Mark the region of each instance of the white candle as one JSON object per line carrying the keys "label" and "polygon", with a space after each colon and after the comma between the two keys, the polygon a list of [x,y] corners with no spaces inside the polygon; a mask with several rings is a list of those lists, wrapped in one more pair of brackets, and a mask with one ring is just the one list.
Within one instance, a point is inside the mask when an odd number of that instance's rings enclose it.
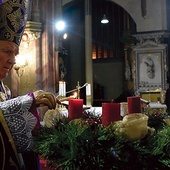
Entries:
{"label": "white candle", "polygon": [[59,81],[59,96],[66,96],[66,85],[65,81]]}
{"label": "white candle", "polygon": [[89,83],[86,87],[86,96],[90,96],[91,94],[91,85]]}
{"label": "white candle", "polygon": [[63,88],[62,90],[63,86],[63,85],[62,81],[59,81],[59,96],[62,96],[62,94]]}
{"label": "white candle", "polygon": [[120,115],[123,117],[127,115],[128,113],[128,103],[126,102],[121,102],[120,105]]}
{"label": "white candle", "polygon": [[63,85],[63,96],[66,96],[66,82],[64,80]]}

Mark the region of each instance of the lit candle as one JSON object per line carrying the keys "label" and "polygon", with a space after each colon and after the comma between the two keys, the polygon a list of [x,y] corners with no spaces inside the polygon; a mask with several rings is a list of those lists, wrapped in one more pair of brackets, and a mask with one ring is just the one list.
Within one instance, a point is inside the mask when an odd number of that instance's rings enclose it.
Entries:
{"label": "lit candle", "polygon": [[121,102],[120,105],[120,115],[123,117],[127,115],[128,113],[128,103],[126,102]]}
{"label": "lit candle", "polygon": [[66,85],[65,81],[59,81],[59,96],[66,96]]}
{"label": "lit candle", "polygon": [[91,85],[89,84],[87,84],[86,89],[86,96],[90,96],[91,94]]}
{"label": "lit candle", "polygon": [[136,96],[132,96],[134,97],[127,97],[128,109],[128,114],[137,113],[141,113],[142,109],[141,111],[141,102],[140,97]]}
{"label": "lit candle", "polygon": [[66,96],[66,82],[64,80],[63,87],[64,90],[63,91],[63,96]]}
{"label": "lit candle", "polygon": [[75,99],[76,97],[76,95],[72,95],[72,96],[65,97],[60,99],[60,102],[67,101],[69,101],[71,99]]}
{"label": "lit candle", "polygon": [[102,125],[106,127],[109,126],[112,122],[119,121],[121,119],[120,112],[120,103],[102,103]]}
{"label": "lit candle", "polygon": [[89,84],[87,84],[86,89],[86,105],[91,107],[91,85]]}
{"label": "lit candle", "polygon": [[71,99],[69,100],[68,111],[68,117],[70,120],[82,118],[83,114],[83,99]]}

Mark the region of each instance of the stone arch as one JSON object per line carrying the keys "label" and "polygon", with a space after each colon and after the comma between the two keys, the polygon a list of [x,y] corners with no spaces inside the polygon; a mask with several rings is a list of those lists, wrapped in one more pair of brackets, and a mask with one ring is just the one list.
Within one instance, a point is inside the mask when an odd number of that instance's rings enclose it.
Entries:
{"label": "stone arch", "polygon": [[[137,32],[141,32],[154,31],[166,30],[168,29],[167,22],[167,5],[166,0],[146,0],[146,16],[144,17],[142,16],[141,5],[141,1],[139,0],[109,0],[117,4],[122,7],[125,11],[127,11],[132,18],[136,24]],[[67,3],[75,1],[76,3],[76,0],[65,0],[63,3],[63,5],[67,4]]]}

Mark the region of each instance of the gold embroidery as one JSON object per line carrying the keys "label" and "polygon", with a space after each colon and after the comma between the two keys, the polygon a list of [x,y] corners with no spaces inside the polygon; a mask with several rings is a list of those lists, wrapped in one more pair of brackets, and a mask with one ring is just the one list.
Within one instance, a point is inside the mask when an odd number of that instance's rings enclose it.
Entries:
{"label": "gold embroidery", "polygon": [[0,93],[0,102],[8,100],[7,99],[7,95],[5,93],[1,92]]}
{"label": "gold embroidery", "polygon": [[15,30],[16,33],[23,25],[24,27],[25,22],[24,24],[24,21],[21,10],[19,8],[18,10],[13,12],[13,13],[8,15],[7,17],[10,19],[11,23],[13,26]]}
{"label": "gold embroidery", "polygon": [[0,30],[0,39],[3,40],[7,40],[13,42],[18,45],[20,44],[21,39],[24,29],[25,24],[26,26],[28,7],[29,9],[29,0],[7,0],[9,1],[4,1],[4,3],[0,5],[0,21],[1,25]]}
{"label": "gold embroidery", "polygon": [[6,85],[5,87],[3,83],[1,80],[1,84],[4,91],[4,93],[2,92],[0,92],[0,102],[8,100],[8,95],[7,94],[11,95],[10,94],[10,91],[8,87]]}

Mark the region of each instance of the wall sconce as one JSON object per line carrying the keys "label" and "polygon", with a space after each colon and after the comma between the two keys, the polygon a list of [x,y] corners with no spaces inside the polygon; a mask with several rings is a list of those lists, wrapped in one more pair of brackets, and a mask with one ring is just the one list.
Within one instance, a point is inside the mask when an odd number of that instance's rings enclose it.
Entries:
{"label": "wall sconce", "polygon": [[27,42],[29,45],[30,41],[31,41],[35,40],[39,38],[40,38],[41,34],[41,31],[42,23],[31,21],[27,21],[24,32],[22,37],[22,41],[25,42]]}
{"label": "wall sconce", "polygon": [[18,55],[16,58],[16,65],[15,63],[14,68],[19,78],[20,77],[23,75],[24,71],[24,66],[25,68],[28,64],[28,61],[24,58],[22,57],[24,56]]}

